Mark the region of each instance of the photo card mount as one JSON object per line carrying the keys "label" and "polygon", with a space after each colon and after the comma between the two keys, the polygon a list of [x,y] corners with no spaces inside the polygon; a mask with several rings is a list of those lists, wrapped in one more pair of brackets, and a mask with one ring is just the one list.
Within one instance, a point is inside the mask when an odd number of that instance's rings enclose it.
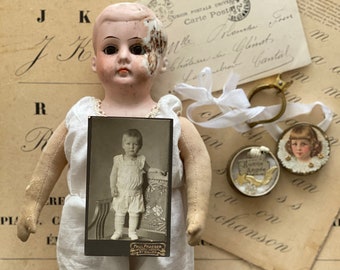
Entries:
{"label": "photo card mount", "polygon": [[90,116],[88,122],[88,146],[86,192],[85,249],[85,255],[92,256],[155,256],[166,257],[170,255],[171,194],[173,131],[173,120],[165,118],[106,117],[98,116]]}

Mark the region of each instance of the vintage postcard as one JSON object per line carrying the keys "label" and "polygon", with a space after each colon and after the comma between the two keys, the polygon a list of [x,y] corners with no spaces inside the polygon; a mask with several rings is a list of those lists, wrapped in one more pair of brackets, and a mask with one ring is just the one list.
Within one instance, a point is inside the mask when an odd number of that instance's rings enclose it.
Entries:
{"label": "vintage postcard", "polygon": [[166,119],[100,117],[89,117],[87,184],[86,224],[85,255],[124,256],[170,256],[170,207],[172,155],[172,119]]}
{"label": "vintage postcard", "polygon": [[[246,145],[264,143],[275,153],[276,145],[263,129],[258,128],[249,133],[228,135],[231,131],[224,129],[217,130],[198,128],[212,158],[214,175],[210,215],[225,215],[225,226],[215,225],[211,217],[206,227],[206,238],[224,250],[215,251],[205,246],[196,247],[196,270],[221,269],[254,270],[256,265],[266,269],[311,269],[315,270],[340,269],[340,216],[333,222],[339,207],[339,146],[340,123],[339,98],[340,93],[339,62],[340,23],[336,15],[340,7],[339,0],[297,0],[313,64],[281,74],[283,79],[295,81],[286,93],[287,101],[308,103],[320,100],[334,111],[334,119],[327,133],[331,141],[330,159],[317,174],[293,177],[284,170],[278,184],[268,196],[259,198],[248,198],[232,190],[226,179],[225,170],[226,164],[234,150]],[[2,0],[1,5],[0,27],[2,44],[0,51],[2,62],[0,75],[3,82],[0,87],[2,115],[12,115],[1,119],[1,125],[7,127],[1,131],[0,157],[2,166],[0,181],[0,188],[7,191],[0,199],[0,206],[2,210],[0,235],[2,243],[0,250],[0,264],[2,269],[14,269],[57,270],[56,249],[61,212],[68,190],[65,170],[56,185],[40,216],[38,230],[26,243],[18,241],[16,234],[16,224],[25,189],[43,148],[51,133],[63,120],[70,107],[82,97],[88,95],[102,98],[102,90],[95,75],[91,69],[92,46],[90,40],[95,17],[105,6],[117,1],[44,1]],[[241,225],[250,224],[240,218],[232,225],[227,219],[246,213],[258,213],[253,218],[257,223],[247,227],[267,236],[267,247],[258,237],[257,242],[243,234]],[[258,18],[265,18],[266,11],[270,8],[290,5],[291,1],[259,1],[251,0],[251,13],[256,3],[265,6]],[[241,85],[246,92],[254,86],[273,80],[269,78]],[[104,230],[104,235],[110,236],[113,231],[113,215],[110,211],[106,223],[112,227]],[[289,245],[293,250],[283,254],[273,248],[280,247],[279,243]],[[170,48],[177,44],[178,37],[169,36]],[[325,244],[321,243],[332,224],[334,224]],[[195,1],[192,6],[202,8],[202,1]],[[186,5],[186,1],[174,1],[168,3]],[[225,249],[237,256],[224,255]],[[288,29],[289,33],[296,30],[295,24]],[[316,186],[319,192],[307,193]],[[193,56],[203,55],[203,51],[198,51]],[[225,81],[224,73],[220,73],[221,81]],[[200,33],[210,24],[201,26]],[[234,199],[247,200],[241,204]],[[226,41],[234,42],[235,36]],[[188,35],[197,34],[186,30]],[[167,90],[161,85],[159,91]],[[211,46],[210,50],[214,53],[215,47]],[[218,80],[220,76],[214,76],[214,81]],[[178,45],[186,45],[185,40]],[[89,235],[95,234],[91,228]],[[308,117],[309,123],[314,118]],[[244,263],[239,257],[249,262]],[[106,191],[109,196],[109,185]]]}
{"label": "vintage postcard", "polygon": [[296,1],[292,0],[281,1],[277,0],[258,1],[254,0],[213,0],[198,2],[193,0],[185,1],[161,0],[142,0],[141,2],[152,8],[165,25],[169,39],[169,43],[167,55],[169,62],[168,71],[155,87],[172,91],[174,84],[183,82],[195,85],[198,73],[206,66],[211,67],[214,74],[214,90],[221,90],[228,74],[232,70],[240,75],[240,84],[304,66],[310,63],[310,56],[299,14]]}
{"label": "vintage postcard", "polygon": [[[283,73],[284,80],[293,82],[286,93],[287,101],[308,104],[319,100],[333,111],[333,120],[326,132],[331,146],[323,144],[323,150],[330,150],[322,154],[323,158],[318,161],[322,167],[315,173],[296,174],[282,167],[278,184],[269,194],[261,197],[247,197],[232,188],[226,177],[227,163],[232,157],[233,152],[242,146],[254,144],[267,146],[276,154],[279,148],[278,143],[262,128],[256,128],[242,134],[228,129],[200,129],[201,134],[210,150],[214,172],[209,214],[204,240],[249,262],[263,269],[283,270],[288,269],[339,269],[339,263],[339,226],[339,211],[340,199],[339,195],[340,183],[338,179],[339,170],[338,161],[340,157],[339,138],[340,131],[339,104],[339,52],[336,48],[339,43],[339,34],[340,24],[333,15],[340,7],[338,3],[321,0],[315,1],[300,0],[298,3],[308,42],[313,60],[313,64],[299,69]],[[325,117],[317,108],[312,114],[300,116],[281,123],[283,130],[291,131],[295,124],[307,123],[315,125]],[[271,77],[242,85],[246,92],[263,83],[275,79]],[[321,133],[316,132],[321,143],[326,143]],[[323,164],[323,159],[329,155],[327,163]],[[245,267],[240,269],[250,269]]]}

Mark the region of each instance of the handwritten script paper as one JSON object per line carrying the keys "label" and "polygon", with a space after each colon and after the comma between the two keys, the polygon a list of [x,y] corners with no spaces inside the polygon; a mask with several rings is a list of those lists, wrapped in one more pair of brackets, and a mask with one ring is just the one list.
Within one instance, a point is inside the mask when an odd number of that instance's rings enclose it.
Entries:
{"label": "handwritten script paper", "polygon": [[[294,80],[293,84],[288,90],[286,97],[290,102],[297,102],[310,103],[318,100],[324,103],[334,111],[334,117],[331,126],[327,132],[331,142],[331,157],[327,165],[316,174],[305,176],[296,176],[282,169],[279,183],[269,195],[261,198],[249,198],[241,195],[232,189],[226,180],[226,165],[235,150],[246,145],[265,145],[271,148],[272,152],[276,152],[276,142],[260,127],[244,134],[238,134],[232,129],[218,130],[199,129],[209,148],[213,162],[214,176],[207,232],[203,238],[208,242],[242,258],[253,264],[265,269],[311,269],[321,249],[339,210],[340,202],[339,192],[340,188],[338,161],[340,157],[339,140],[340,129],[339,110],[340,81],[339,54],[336,44],[339,44],[339,22],[330,14],[338,12],[340,5],[326,1],[314,1],[311,6],[309,1],[299,0],[299,6],[310,48],[313,63],[307,67],[282,74],[285,80]],[[316,111],[311,115],[292,120],[282,123],[286,128],[299,120],[317,124],[322,118],[320,111]],[[267,79],[244,85],[244,89],[248,90],[260,83],[267,82],[275,78]],[[333,240],[332,245],[339,250],[339,241]],[[319,255],[325,258],[331,252],[326,250]],[[314,14],[321,14],[326,19],[322,20]],[[321,8],[328,2],[328,9]],[[271,97],[261,97],[267,100]],[[206,111],[203,115],[208,115]]]}
{"label": "handwritten script paper", "polygon": [[84,2],[79,0],[71,1],[32,1],[2,0],[0,6],[0,51],[1,59],[0,74],[1,78],[0,93],[1,97],[0,136],[0,160],[1,164],[0,177],[0,189],[2,193],[0,200],[0,237],[1,241],[0,252],[0,269],[22,269],[35,270],[58,269],[56,259],[56,245],[62,207],[67,193],[66,182],[66,173],[64,172],[51,194],[39,218],[37,233],[31,236],[26,243],[22,243],[16,236],[16,225],[25,190],[43,148],[53,131],[65,117],[66,113],[75,102],[84,96],[89,95],[101,98],[102,92],[96,76],[91,70],[92,45],[91,40],[93,23],[97,14],[113,1],[104,0]]}
{"label": "handwritten script paper", "polygon": [[[102,8],[113,2],[108,0],[88,1],[75,0],[71,1],[32,1],[2,0],[0,6],[0,52],[2,63],[0,67],[1,82],[0,87],[1,103],[0,130],[0,190],[4,192],[0,198],[0,269],[57,270],[55,250],[61,211],[67,190],[64,172],[52,193],[39,219],[38,231],[24,244],[16,238],[16,223],[25,188],[38,160],[42,147],[58,124],[63,120],[67,111],[81,96],[92,95],[102,98],[102,90],[95,75],[91,70],[91,33],[95,17]],[[324,184],[333,185],[334,191],[339,190],[338,184],[332,179],[340,173],[335,161],[339,159],[339,75],[339,24],[336,20],[340,4],[333,0],[298,0],[304,28],[311,48],[313,63],[306,68],[284,74],[284,80],[294,79],[294,83],[286,97],[291,101],[313,102],[320,99],[334,110],[335,116],[331,127],[327,132],[332,139],[331,160],[316,178],[302,178],[309,181],[324,193]],[[243,135],[244,141],[240,141],[240,134],[227,138],[230,131],[220,130],[214,131],[199,129],[213,159],[214,177],[213,192],[229,192],[224,175],[225,165],[232,151],[242,144],[266,143],[272,140],[260,129],[255,129],[253,133]],[[281,204],[273,197],[257,202],[259,209],[270,209],[265,207],[271,202],[276,205],[274,214],[286,223],[287,219],[276,209],[284,209],[298,219],[306,218],[304,223],[298,228],[288,223],[290,230],[306,230],[312,227],[309,222],[322,222],[329,207],[336,208],[331,204],[323,204],[324,198],[320,199],[323,209],[317,208],[309,215],[302,213],[305,204],[295,211],[301,202],[297,195],[306,193],[308,198],[319,198],[318,193],[308,193],[308,182],[304,185],[302,181],[300,189],[296,187],[293,193],[281,198]],[[213,256],[214,252],[201,246],[196,249],[196,270],[214,269],[219,270],[231,269],[244,270],[256,269],[249,263],[244,263],[234,256],[224,255],[227,251],[219,249],[218,256]],[[340,224],[339,217],[312,270],[340,270]],[[287,243],[294,248],[302,245],[277,233],[273,234],[267,231],[267,226],[274,227],[264,216],[262,224],[258,221],[259,232],[277,237],[277,242]],[[227,204],[228,199],[216,198],[212,197],[212,207],[226,208],[224,215],[229,215],[232,207]],[[224,236],[228,228],[217,227],[218,237],[223,237],[223,243],[228,243],[241,233],[235,232],[229,237]],[[234,253],[246,248],[238,243],[228,247]],[[277,257],[265,257],[266,265],[274,264]],[[263,243],[259,243],[255,250],[247,251],[253,255],[260,255],[258,247],[263,247]],[[249,204],[243,203],[244,212],[252,213]],[[209,220],[208,233],[215,230]],[[278,185],[276,195],[282,195],[283,192]],[[201,1],[196,1],[193,6],[201,7]],[[313,226],[316,233],[319,238],[318,227]],[[275,149],[275,142],[267,144]],[[245,89],[251,88],[252,84],[246,84]],[[245,199],[234,193],[238,200]],[[339,205],[336,197],[332,203]],[[320,242],[315,238],[316,247]],[[324,225],[330,228],[330,222]],[[293,183],[288,176],[288,183]],[[266,79],[255,83],[263,83]]]}
{"label": "handwritten script paper", "polygon": [[175,84],[181,82],[192,83],[196,82],[196,76],[203,67],[210,66],[215,74],[214,90],[222,89],[227,73],[233,70],[240,74],[242,83],[266,77],[274,74],[304,66],[310,63],[310,58],[300,18],[295,0],[254,0],[226,1],[220,0],[198,1],[193,0],[185,1],[142,0],[143,4],[148,4],[157,14],[166,26],[170,42],[167,55],[169,62],[168,72],[164,74],[155,86],[156,89],[172,90]]}

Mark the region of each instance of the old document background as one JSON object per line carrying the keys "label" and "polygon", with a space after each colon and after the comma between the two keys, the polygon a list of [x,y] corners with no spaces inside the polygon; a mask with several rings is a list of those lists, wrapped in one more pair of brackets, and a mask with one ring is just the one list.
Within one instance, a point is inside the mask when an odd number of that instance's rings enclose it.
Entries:
{"label": "old document background", "polygon": [[[4,0],[0,3],[1,76],[1,140],[0,147],[1,169],[0,186],[2,193],[0,200],[0,237],[1,241],[0,254],[0,269],[57,269],[55,257],[55,246],[61,209],[66,191],[65,174],[61,177],[41,215],[37,234],[31,236],[27,243],[21,243],[16,237],[16,222],[24,191],[44,144],[70,107],[82,96],[89,95],[101,97],[102,93],[95,74],[90,70],[90,61],[92,52],[90,36],[93,21],[97,13],[112,1],[99,1],[85,4],[81,1],[55,1],[51,2],[41,1],[28,2]],[[312,59],[312,64],[304,68],[283,74],[283,79],[295,81],[286,97],[291,101],[312,102],[319,100],[328,105],[335,113],[331,128],[328,133],[332,137],[331,162],[327,166],[328,174],[333,178],[339,173],[335,161],[339,156],[339,144],[338,139],[340,120],[338,115],[340,91],[339,35],[340,27],[339,15],[340,4],[335,1],[323,0],[297,0]],[[196,248],[196,269],[257,269],[257,267],[207,243]],[[340,269],[340,233],[339,218],[336,218],[329,236],[312,269]],[[223,131],[215,131],[199,129],[214,160],[213,169],[223,169],[230,154],[227,148],[219,152],[218,145],[231,143],[223,136]],[[247,138],[251,142],[261,137],[261,129]],[[247,91],[253,86],[267,80],[262,80],[241,86]],[[307,216],[306,220],[319,219],[316,211],[312,216]],[[287,202],[287,206],[293,207],[297,202]],[[223,176],[219,176],[217,181],[222,181]],[[268,257],[268,262],[275,259]],[[327,205],[322,206],[327,210]]]}
{"label": "old document background", "polygon": [[[204,66],[210,66],[214,76],[214,90],[222,88],[225,82],[227,72],[232,70],[240,75],[240,83],[244,83],[305,66],[310,63],[310,57],[298,10],[296,0],[290,0],[283,1],[277,0],[247,1],[249,0],[235,1],[212,0],[198,3],[194,0],[181,1],[147,0],[139,0],[151,7],[167,28],[167,32],[169,36],[169,44],[167,54],[169,61],[167,72],[159,76],[154,86],[155,90],[163,89],[172,90],[175,83],[183,83],[194,84],[197,79],[197,75]],[[288,33],[286,29],[291,29]]]}

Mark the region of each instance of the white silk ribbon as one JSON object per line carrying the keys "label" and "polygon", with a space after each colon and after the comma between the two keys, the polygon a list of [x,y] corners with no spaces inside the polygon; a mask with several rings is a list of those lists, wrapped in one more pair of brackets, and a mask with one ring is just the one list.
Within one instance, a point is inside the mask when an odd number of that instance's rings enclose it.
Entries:
{"label": "white silk ribbon", "polygon": [[[178,93],[182,96],[182,99],[191,99],[197,101],[187,106],[187,118],[192,122],[198,125],[209,128],[221,128],[232,127],[240,132],[244,132],[248,130],[248,127],[246,121],[253,118],[261,113],[266,107],[260,107],[250,108],[249,100],[242,89],[235,89],[239,78],[238,74],[232,73],[230,74],[223,88],[223,91],[219,98],[215,98],[212,94],[212,76],[210,67],[205,67],[200,73],[198,77],[198,82],[199,86],[193,86],[183,83],[176,85],[174,91]],[[204,105],[217,105],[222,112],[222,114],[208,121],[200,122],[195,121],[192,117],[193,110]]]}
{"label": "white silk ribbon", "polygon": [[[242,88],[236,88],[239,78],[238,74],[230,73],[223,87],[222,94],[217,98],[212,95],[213,82],[211,69],[208,67],[204,67],[198,76],[198,86],[193,86],[188,84],[182,83],[176,85],[174,91],[180,95],[182,100],[186,99],[190,99],[195,101],[187,107],[186,115],[189,120],[195,124],[207,128],[223,128],[232,127],[239,132],[245,132],[251,129],[247,123],[272,118],[281,110],[281,105],[263,106],[250,107],[251,105]],[[283,132],[277,124],[277,123],[294,117],[300,115],[310,113],[315,106],[320,106],[324,114],[324,118],[318,125],[322,130],[326,131],[332,120],[332,111],[321,102],[315,102],[311,104],[293,103],[288,102],[285,112],[280,118],[274,122],[258,125],[264,127],[276,141]],[[193,110],[206,105],[216,105],[221,109],[221,114],[209,120],[200,122],[195,121],[192,116]]]}
{"label": "white silk ribbon", "polygon": [[[309,114],[316,106],[320,106],[322,111],[324,115],[324,119],[317,124],[318,127],[324,131],[326,131],[330,125],[333,117],[333,113],[330,108],[325,105],[321,102],[318,101],[313,103],[308,104],[296,103],[288,103],[284,114],[277,121],[263,125],[263,126],[274,139],[277,140],[281,137],[283,130],[278,126],[278,122],[285,121],[283,120],[291,119],[299,115]],[[280,105],[275,105],[278,106]]]}

